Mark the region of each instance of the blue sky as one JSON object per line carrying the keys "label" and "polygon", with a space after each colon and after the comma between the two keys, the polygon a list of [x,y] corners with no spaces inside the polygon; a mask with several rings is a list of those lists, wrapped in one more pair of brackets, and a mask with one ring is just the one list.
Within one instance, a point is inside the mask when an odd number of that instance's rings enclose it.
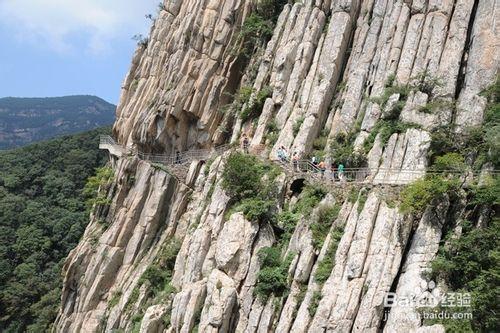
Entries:
{"label": "blue sky", "polygon": [[136,43],[130,38],[137,33],[148,34],[151,23],[144,14],[155,13],[160,0],[0,0],[0,97],[12,96],[19,97],[39,97],[84,94],[96,95],[116,104],[119,97],[121,83],[129,67]]}

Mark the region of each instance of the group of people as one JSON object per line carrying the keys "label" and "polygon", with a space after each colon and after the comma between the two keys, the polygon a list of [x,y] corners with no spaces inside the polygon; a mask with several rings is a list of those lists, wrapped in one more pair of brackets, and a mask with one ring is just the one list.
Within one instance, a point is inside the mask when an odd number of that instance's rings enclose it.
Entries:
{"label": "group of people", "polygon": [[[277,151],[277,156],[280,162],[284,163],[288,163],[289,161],[289,156],[287,151],[284,146],[280,146]],[[296,154],[295,152],[294,156]]]}
{"label": "group of people", "polygon": [[[320,172],[322,178],[326,176],[326,177],[332,181],[341,181],[345,180],[345,168],[342,163],[336,164],[332,162],[329,168],[327,166],[327,162],[323,159],[321,160],[315,156],[313,156],[310,162],[315,168],[314,172]],[[290,158],[289,154],[284,146],[280,146],[276,152],[278,160],[282,163],[292,163],[295,172],[301,171],[299,167],[299,162],[300,158],[298,152],[294,152]],[[250,141],[247,135],[243,133],[241,140],[241,146],[244,152],[247,153],[249,152]]]}
{"label": "group of people", "polygon": [[341,181],[345,180],[345,169],[344,165],[340,162],[337,166],[334,162],[330,163],[330,166],[327,170],[327,164],[325,160],[320,160],[316,157],[314,155],[311,159],[311,163],[316,167],[318,168],[321,173],[321,177],[325,177],[325,173],[327,177],[327,178],[333,181],[337,180]]}
{"label": "group of people", "polygon": [[[330,167],[327,169],[327,161],[318,159],[316,156],[313,156],[310,162],[315,168],[314,172],[320,172],[322,179],[326,175],[329,180],[334,181],[343,181],[345,178],[345,169],[344,165],[340,162],[337,166],[335,163],[330,163]],[[287,151],[284,146],[280,146],[277,151],[277,155],[278,159],[281,163],[289,163],[290,159]],[[291,158],[291,163],[292,161],[294,171],[301,171],[299,167],[299,162],[300,158],[298,153],[294,152]]]}

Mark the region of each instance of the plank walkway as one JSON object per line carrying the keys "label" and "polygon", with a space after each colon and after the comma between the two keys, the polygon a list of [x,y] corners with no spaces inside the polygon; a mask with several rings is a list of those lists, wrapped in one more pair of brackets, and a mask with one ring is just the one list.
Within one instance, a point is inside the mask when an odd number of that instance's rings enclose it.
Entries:
{"label": "plank walkway", "polygon": [[[427,170],[401,169],[387,169],[379,168],[375,169],[363,168],[345,168],[343,173],[335,172],[334,176],[329,170],[322,171],[308,160],[299,160],[296,164],[274,160],[270,160],[278,165],[288,174],[296,178],[302,178],[331,187],[345,186],[347,184],[357,184],[390,185],[397,186],[406,185],[432,172]],[[110,136],[100,136],[99,149],[108,150],[110,154],[119,158],[126,156],[136,156],[140,159],[152,163],[163,164],[180,181],[184,183],[192,161],[206,161],[216,157],[231,149],[231,145],[224,145],[216,147],[212,149],[202,149],[192,150],[171,154],[152,154],[128,150],[124,146],[120,145]],[[265,145],[255,147],[251,147],[249,153],[264,158]],[[461,175],[470,180],[479,178],[480,174],[469,172],[467,175],[462,172],[450,171],[446,173]],[[491,170],[490,175],[497,176],[500,172],[496,170]],[[270,159],[266,155],[265,159]]]}

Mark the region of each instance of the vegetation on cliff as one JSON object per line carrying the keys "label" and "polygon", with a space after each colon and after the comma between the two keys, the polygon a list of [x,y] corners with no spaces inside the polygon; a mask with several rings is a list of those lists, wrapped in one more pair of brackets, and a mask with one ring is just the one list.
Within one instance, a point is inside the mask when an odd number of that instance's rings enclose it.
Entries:
{"label": "vegetation on cliff", "polygon": [[273,220],[274,216],[272,209],[276,207],[276,188],[273,182],[279,171],[276,167],[270,164],[263,163],[254,156],[240,153],[233,153],[228,159],[222,176],[223,178],[222,185],[228,195],[230,196],[233,203],[233,207],[229,213],[236,211],[242,211],[247,219],[262,222]]}
{"label": "vegetation on cliff", "polygon": [[[498,302],[500,295],[500,241],[499,237],[500,231],[500,220],[497,216],[485,228],[476,228],[469,222],[465,223],[461,237],[455,239],[450,235],[446,246],[441,247],[437,257],[432,265],[433,278],[444,279],[452,291],[471,294],[471,308],[463,308],[462,311],[472,311],[473,319],[469,322],[448,320],[443,323],[451,331],[460,328],[468,327],[468,331],[481,332],[496,332],[500,326],[500,320],[498,316],[500,309]],[[454,326],[460,323],[460,327]]]}
{"label": "vegetation on cliff", "polygon": [[67,136],[18,149],[0,153],[0,235],[0,324],[0,332],[19,332],[23,331],[38,332],[45,331],[54,320],[60,300],[61,274],[61,266],[69,251],[76,246],[89,220],[83,190],[87,178],[93,175],[95,169],[105,163],[106,155],[98,150],[98,135],[110,132],[107,128],[71,136]]}
{"label": "vegetation on cliff", "polygon": [[473,316],[472,320],[438,320],[428,321],[424,324],[442,323],[449,331],[480,332],[498,331],[500,325],[498,300],[500,296],[499,278],[500,274],[499,247],[500,220],[498,216],[498,208],[500,204],[500,182],[497,176],[492,177],[485,174],[481,183],[473,184],[461,188],[462,179],[454,172],[459,172],[464,175],[469,171],[477,171],[485,167],[498,169],[500,152],[498,142],[500,119],[500,80],[483,93],[488,97],[489,103],[485,113],[485,121],[481,126],[470,128],[463,133],[458,133],[448,126],[433,133],[430,156],[431,168],[435,173],[413,183],[403,191],[401,208],[404,212],[420,214],[435,200],[447,195],[455,206],[465,205],[464,221],[445,220],[444,235],[437,257],[432,263],[431,278],[444,283],[454,292],[471,293],[471,307],[458,309],[465,312],[471,311]]}

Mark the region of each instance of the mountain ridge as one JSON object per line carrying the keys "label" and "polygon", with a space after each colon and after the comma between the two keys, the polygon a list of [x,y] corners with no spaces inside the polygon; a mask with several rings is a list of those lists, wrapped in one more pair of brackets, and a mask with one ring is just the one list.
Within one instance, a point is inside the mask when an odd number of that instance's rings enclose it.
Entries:
{"label": "mountain ridge", "polygon": [[112,124],[114,120],[114,113],[116,106],[96,96],[90,95],[72,95],[57,97],[8,97],[0,98],[0,149],[9,149],[23,146],[27,144],[52,138],[60,135],[77,133]]}

